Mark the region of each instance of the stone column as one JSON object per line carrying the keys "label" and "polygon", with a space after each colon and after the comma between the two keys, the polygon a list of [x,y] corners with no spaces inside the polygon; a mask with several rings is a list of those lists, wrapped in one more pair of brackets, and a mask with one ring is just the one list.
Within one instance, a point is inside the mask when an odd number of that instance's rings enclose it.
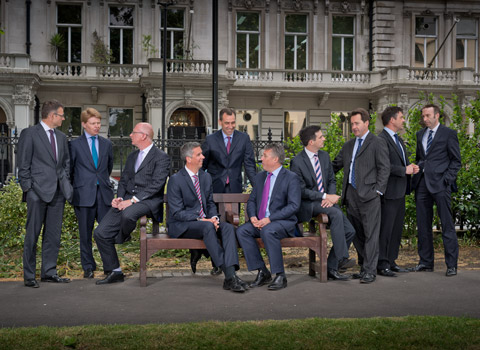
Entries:
{"label": "stone column", "polygon": [[23,129],[33,124],[33,110],[35,101],[34,96],[33,84],[29,83],[19,83],[15,85],[15,90],[12,96],[14,107],[14,114],[15,124],[18,128],[19,133]]}
{"label": "stone column", "polygon": [[[146,104],[148,115],[147,121],[152,124],[153,129],[156,137],[158,130],[162,131],[165,126],[162,123],[162,88],[150,88],[146,90],[147,98]],[[165,131],[165,135],[168,136]]]}

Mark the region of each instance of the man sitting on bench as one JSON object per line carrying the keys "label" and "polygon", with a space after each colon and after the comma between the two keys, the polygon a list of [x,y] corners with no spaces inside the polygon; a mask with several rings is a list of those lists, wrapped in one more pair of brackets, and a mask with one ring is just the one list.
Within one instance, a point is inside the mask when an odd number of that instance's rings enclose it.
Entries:
{"label": "man sitting on bench", "polygon": [[[183,145],[180,150],[181,159],[185,162],[185,166],[170,178],[167,187],[167,193],[169,209],[169,215],[167,223],[169,236],[173,238],[187,238],[202,239],[215,265],[221,268],[225,276],[223,287],[226,290],[231,290],[235,292],[245,292],[248,285],[235,274],[235,270],[239,270],[239,265],[236,240],[234,228],[231,224],[219,221],[216,205],[213,200],[212,180],[210,174],[201,170],[204,157],[202,153],[201,145],[196,142],[190,142]],[[222,244],[218,241],[217,232],[221,235]]]}
{"label": "man sitting on bench", "polygon": [[[266,146],[261,159],[264,171],[258,174],[255,179],[255,184],[247,203],[247,211],[250,221],[237,229],[238,241],[243,249],[249,271],[258,270],[257,278],[249,287],[259,287],[272,280],[271,273],[275,273],[276,277],[268,286],[268,290],[278,290],[287,287],[287,281],[284,270],[281,243],[281,238],[293,237],[297,222],[296,213],[300,207],[301,197],[300,180],[296,174],[282,167],[285,157],[284,147],[278,143],[273,143]],[[270,262],[271,272],[266,268],[255,239],[260,237],[262,238]]]}

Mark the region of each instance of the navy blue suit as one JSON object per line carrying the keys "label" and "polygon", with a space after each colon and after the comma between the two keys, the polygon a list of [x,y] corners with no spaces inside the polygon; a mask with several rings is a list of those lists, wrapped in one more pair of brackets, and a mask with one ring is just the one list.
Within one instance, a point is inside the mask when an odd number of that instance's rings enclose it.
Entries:
{"label": "navy blue suit", "polygon": [[[296,214],[300,207],[301,199],[301,191],[300,180],[296,174],[282,167],[279,173],[274,185],[268,207],[270,214],[269,218],[271,222],[260,230],[256,228],[249,222],[241,226],[237,230],[237,238],[242,248],[243,248],[249,271],[260,269],[265,265],[255,240],[255,238],[261,237],[264,243],[269,259],[272,273],[283,273],[284,271],[281,243],[280,242],[282,238],[293,237],[297,219]],[[267,173],[268,172],[264,171],[256,175],[254,187],[247,203],[247,213],[249,217],[258,217]]]}
{"label": "navy blue suit", "polygon": [[457,132],[445,126],[440,123],[427,154],[425,152],[422,141],[425,132],[429,132],[427,127],[417,132],[416,160],[420,169],[419,173],[415,174],[412,181],[415,192],[418,233],[418,250],[420,258],[420,263],[432,268],[434,267],[434,255],[432,226],[433,216],[433,203],[437,204],[437,210],[442,226],[442,235],[445,253],[445,261],[448,268],[457,267],[458,255],[458,242],[451,210],[451,192],[457,190],[456,181],[457,174],[461,167],[461,157]]}
{"label": "navy blue suit", "polygon": [[253,186],[255,182],[256,169],[253,149],[248,134],[235,130],[232,138],[230,150],[228,155],[223,137],[222,129],[208,136],[202,145],[202,152],[205,157],[203,164],[203,169],[207,171],[212,177],[214,193],[225,193],[227,176],[229,180],[229,189],[231,193],[243,193],[241,170],[243,165],[247,176]]}
{"label": "navy blue suit", "polygon": [[[170,177],[167,188],[167,194],[169,210],[169,216],[167,221],[168,233],[170,237],[177,238],[194,238],[203,240],[212,259],[216,266],[221,267],[223,264],[225,267],[234,266],[238,270],[238,255],[234,229],[231,224],[224,222],[220,222],[219,232],[221,235],[222,245],[219,243],[214,226],[211,222],[199,221],[201,207],[191,177],[184,167],[171,177]],[[213,200],[212,180],[210,175],[201,170],[198,173],[203,210],[207,218],[218,216],[217,208]]]}
{"label": "navy blue suit", "polygon": [[81,260],[82,268],[85,270],[89,269],[96,270],[96,264],[92,252],[92,234],[95,218],[99,223],[111,207],[111,203],[114,196],[113,190],[110,180],[110,174],[113,168],[113,157],[112,142],[98,135],[98,150],[97,148],[98,160],[97,167],[95,167],[90,146],[84,133],[80,137],[70,142],[71,170],[71,177],[74,191],[72,203],[78,220],[80,244]]}

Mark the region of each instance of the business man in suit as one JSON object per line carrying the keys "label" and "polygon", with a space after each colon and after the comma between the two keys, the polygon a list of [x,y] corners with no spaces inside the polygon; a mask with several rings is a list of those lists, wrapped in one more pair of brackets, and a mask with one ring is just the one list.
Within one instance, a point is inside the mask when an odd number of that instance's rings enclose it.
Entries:
{"label": "business man in suit", "polygon": [[74,193],[72,202],[78,220],[80,243],[81,262],[84,273],[84,278],[93,278],[96,264],[92,251],[92,235],[95,219],[100,222],[109,210],[114,196],[113,189],[109,179],[113,166],[113,153],[111,141],[99,136],[101,125],[101,115],[95,108],[88,108],[81,113],[81,120],[84,132],[80,137],[70,142],[71,166],[71,176]]}
{"label": "business man in suit", "polygon": [[170,160],[166,153],[158,149],[153,143],[153,127],[147,123],[139,123],[134,128],[130,136],[132,143],[138,150],[131,152],[127,158],[123,172],[118,185],[117,196],[111,203],[112,208],[107,213],[95,230],[94,235],[102,259],[104,271],[108,275],[103,280],[99,280],[95,284],[106,284],[124,281],[124,276],[122,272],[114,243],[120,244],[130,239],[131,232],[135,229],[138,219],[144,215],[148,215],[162,221],[164,188],[169,171]]}
{"label": "business man in suit", "polygon": [[[236,124],[236,119],[235,110],[228,108],[223,108],[219,114],[218,124],[222,127],[220,130],[208,136],[202,145],[203,154],[205,158],[203,162],[203,169],[211,175],[213,183],[213,193],[242,193],[243,189],[242,176],[242,165],[247,176],[253,186],[255,181],[256,169],[255,160],[252,145],[250,140],[248,134],[235,130]],[[208,255],[206,251],[198,250],[191,250],[191,264],[192,270],[195,274],[196,269],[196,265],[202,254]],[[222,272],[214,266],[211,273],[215,275]]]}
{"label": "business man in suit", "polygon": [[360,279],[360,283],[373,283],[376,278],[379,249],[379,236],[381,217],[381,196],[385,193],[390,169],[390,165],[386,142],[372,133],[368,129],[370,117],[367,111],[361,107],[351,111],[350,121],[355,138],[346,142],[333,162],[333,168],[335,172],[344,169],[342,201],[347,206],[347,215],[356,232],[353,242],[357,251],[361,270],[359,274],[354,274],[353,278]]}
{"label": "business man in suit", "polygon": [[322,133],[320,126],[311,125],[304,128],[299,133],[301,142],[306,147],[292,159],[290,169],[299,176],[301,185],[302,197],[300,209],[297,214],[298,220],[302,222],[309,221],[313,217],[323,213],[328,215],[330,222],[330,232],[333,244],[327,260],[328,279],[344,281],[350,279],[350,275],[339,273],[339,268],[349,263],[349,255],[348,250],[355,234],[354,228],[337,204],[340,197],[336,193],[336,181],[328,152],[319,150],[324,147],[325,138]]}
{"label": "business man in suit", "polygon": [[403,129],[405,121],[403,111],[400,107],[390,106],[383,111],[381,117],[384,129],[378,136],[386,142],[388,149],[390,164],[390,172],[385,193],[384,194],[381,206],[381,221],[379,241],[379,257],[377,267],[377,274],[388,277],[396,277],[396,272],[408,272],[408,270],[398,266],[395,261],[398,257],[399,249],[404,225],[405,207],[405,195],[410,193],[410,180],[411,175],[417,173],[419,169],[418,166],[409,162],[407,151],[403,140],[397,133]]}
{"label": "business man in suit", "polygon": [[23,257],[24,282],[25,286],[36,288],[40,287],[36,278],[36,248],[38,239],[43,225],[42,252],[41,281],[46,282],[65,283],[71,281],[67,278],[62,278],[57,275],[56,267],[61,238],[62,222],[65,200],[71,201],[73,191],[69,180],[70,168],[70,160],[66,135],[55,129],[60,126],[65,118],[62,104],[54,99],[43,104],[41,113],[42,119],[39,124],[30,127],[22,131],[18,143],[18,173],[20,184],[27,202],[27,218]]}
{"label": "business man in suit", "polygon": [[[235,233],[232,225],[228,223],[219,221],[217,210],[213,199],[212,180],[210,175],[201,170],[204,157],[199,143],[191,142],[183,145],[180,151],[182,159],[186,166],[170,178],[167,189],[169,216],[167,224],[170,236],[174,238],[189,238],[202,239],[215,264],[223,271],[225,278],[222,288],[236,292],[245,292],[247,285],[235,273],[239,266]],[[221,236],[222,245],[218,240],[217,232]]]}
{"label": "business man in suit", "polygon": [[[268,290],[277,290],[287,287],[287,280],[284,269],[281,242],[281,238],[293,237],[297,219],[296,214],[300,207],[301,197],[301,191],[300,180],[296,174],[282,167],[285,157],[284,147],[279,143],[266,145],[261,159],[264,171],[258,174],[255,180],[256,184],[252,190],[246,208],[250,221],[237,228],[237,237],[240,244],[243,249],[249,271],[258,270],[255,281],[249,285],[253,288],[261,286],[269,282]],[[267,269],[255,239],[261,237],[270,261],[271,272]],[[271,274],[276,274],[273,283]]]}
{"label": "business man in suit", "polygon": [[445,255],[445,262],[447,266],[446,276],[453,276],[457,274],[457,265],[459,248],[451,207],[451,192],[457,191],[456,180],[457,174],[461,167],[461,156],[457,132],[439,123],[440,111],[438,106],[429,104],[422,108],[422,119],[426,127],[417,133],[416,160],[421,171],[413,177],[413,184],[415,192],[418,234],[418,251],[420,259],[419,264],[414,267],[412,271],[434,271],[434,254],[432,224],[433,218],[433,204],[436,204],[442,227],[442,233]]}

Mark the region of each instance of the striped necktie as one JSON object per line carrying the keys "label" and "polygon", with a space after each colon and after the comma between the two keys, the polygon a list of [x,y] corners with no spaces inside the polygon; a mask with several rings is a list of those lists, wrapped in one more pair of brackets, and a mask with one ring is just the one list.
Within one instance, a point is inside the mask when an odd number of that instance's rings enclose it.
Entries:
{"label": "striped necktie", "polygon": [[429,133],[427,141],[427,144],[425,152],[427,154],[431,145],[431,144],[433,140],[433,130],[430,130]]}
{"label": "striped necktie", "polygon": [[204,210],[203,208],[202,199],[199,182],[199,179],[197,175],[193,175],[194,181],[194,185],[197,196],[200,203],[200,207],[199,216],[202,218],[206,217],[205,216]]}
{"label": "striped necktie", "polygon": [[314,154],[315,169],[315,173],[318,187],[319,192],[325,192],[324,189],[323,183],[322,174],[319,162],[318,155],[319,154]]}

